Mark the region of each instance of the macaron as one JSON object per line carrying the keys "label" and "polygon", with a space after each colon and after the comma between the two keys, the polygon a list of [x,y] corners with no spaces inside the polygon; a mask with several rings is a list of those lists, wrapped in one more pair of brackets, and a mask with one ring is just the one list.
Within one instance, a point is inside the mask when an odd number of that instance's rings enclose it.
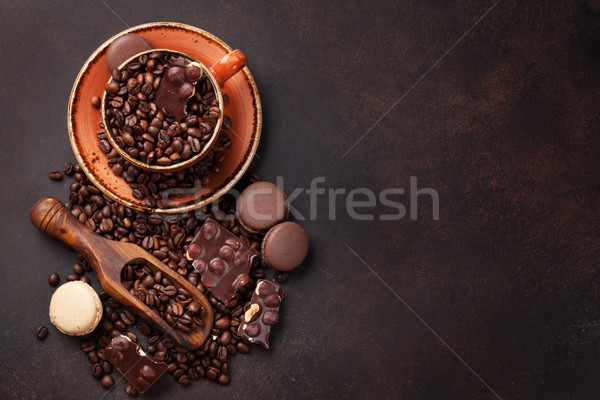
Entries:
{"label": "macaron", "polygon": [[262,243],[262,253],[263,261],[270,267],[279,271],[289,271],[300,265],[305,258],[307,254],[309,246],[309,241],[306,233],[302,227],[296,223],[287,221],[279,224],[270,229],[265,236]]}
{"label": "macaron", "polygon": [[238,200],[237,207],[237,213],[240,224],[247,232],[255,234],[264,234],[271,228],[281,222],[285,221],[289,215],[290,205],[286,195],[275,184],[268,182],[260,181],[250,185],[243,191]]}
{"label": "macaron", "polygon": [[62,333],[73,336],[79,336],[87,334],[93,331],[96,327],[101,319],[103,311],[101,300],[98,295],[91,286],[81,281],[71,281],[60,286],[54,293],[50,301],[49,313],[51,321]]}
{"label": "macaron", "polygon": [[112,41],[107,50],[106,56],[106,60],[108,68],[111,72],[127,60],[135,55],[153,48],[152,44],[149,40],[142,36],[134,33],[129,33],[118,37]]}

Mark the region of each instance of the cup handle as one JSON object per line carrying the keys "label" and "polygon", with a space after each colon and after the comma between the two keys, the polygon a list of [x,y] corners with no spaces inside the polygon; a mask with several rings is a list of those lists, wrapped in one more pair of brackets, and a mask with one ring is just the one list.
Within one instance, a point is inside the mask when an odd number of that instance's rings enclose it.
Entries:
{"label": "cup handle", "polygon": [[247,59],[241,50],[236,49],[222,58],[209,68],[215,77],[220,87],[230,78],[245,67],[247,63]]}

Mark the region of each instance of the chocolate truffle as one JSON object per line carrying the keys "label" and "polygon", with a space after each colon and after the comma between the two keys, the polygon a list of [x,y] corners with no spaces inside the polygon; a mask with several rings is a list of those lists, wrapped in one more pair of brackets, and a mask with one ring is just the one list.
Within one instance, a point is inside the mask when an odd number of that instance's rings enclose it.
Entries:
{"label": "chocolate truffle", "polygon": [[153,45],[144,37],[134,33],[129,33],[118,37],[112,41],[107,50],[106,56],[106,60],[109,71],[112,71],[134,55],[153,48]]}
{"label": "chocolate truffle", "polygon": [[286,195],[275,185],[269,182],[260,181],[252,184],[243,191],[238,200],[237,209],[238,218],[240,223],[244,229],[251,233],[258,234],[263,234],[272,227],[288,218],[290,205]]}
{"label": "chocolate truffle", "polygon": [[56,290],[51,299],[49,311],[51,322],[63,333],[74,336],[79,336],[87,334],[93,331],[101,319],[103,310],[101,301],[98,295],[90,285],[80,281],[74,281],[63,284]]}
{"label": "chocolate truffle", "polygon": [[275,226],[269,230],[264,239],[262,245],[262,253],[263,261],[270,267],[279,271],[289,271],[300,265],[306,256],[309,245],[308,237],[302,227],[293,222],[285,222]]}

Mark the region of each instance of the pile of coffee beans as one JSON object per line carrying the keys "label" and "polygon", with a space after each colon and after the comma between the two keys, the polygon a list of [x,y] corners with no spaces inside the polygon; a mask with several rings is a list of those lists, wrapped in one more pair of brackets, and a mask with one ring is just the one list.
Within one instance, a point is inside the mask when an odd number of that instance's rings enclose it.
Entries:
{"label": "pile of coffee beans", "polygon": [[145,205],[149,207],[170,208],[169,196],[163,196],[167,190],[172,197],[182,193],[198,184],[205,186],[210,182],[210,175],[221,171],[219,166],[226,158],[225,150],[231,145],[231,141],[226,131],[221,130],[218,138],[210,151],[197,163],[181,171],[169,173],[153,173],[136,167],[119,155],[107,139],[107,134],[100,121],[100,129],[96,132],[99,139],[99,148],[108,156],[108,164],[116,176],[122,177],[132,189],[133,197],[139,200],[144,200]]}
{"label": "pile of coffee beans", "polygon": [[[230,358],[237,353],[247,354],[250,350],[250,345],[237,335],[244,304],[249,301],[258,280],[264,276],[264,267],[260,262],[251,269],[249,282],[240,288],[235,298],[226,306],[212,295],[202,283],[198,274],[185,256],[189,244],[200,229],[204,218],[212,218],[254,248],[260,250],[262,237],[242,232],[235,216],[236,203],[234,197],[224,196],[212,207],[203,207],[194,214],[164,215],[141,213],[115,202],[90,183],[79,165],[74,165],[67,175],[73,175],[74,181],[70,186],[69,201],[64,205],[86,227],[108,239],[134,243],[144,248],[199,289],[208,299],[214,315],[214,322],[211,333],[202,347],[191,352],[178,345],[169,337],[156,331],[146,323],[138,320],[115,299],[104,292],[99,293],[103,306],[103,317],[95,331],[88,336],[82,347],[92,365],[91,373],[108,390],[114,383],[111,364],[106,361],[103,349],[107,347],[113,337],[124,334],[137,343],[157,360],[167,363],[169,372],[180,385],[187,386],[193,381],[201,378],[227,385],[230,379]],[[165,320],[180,324],[179,329],[186,326],[187,320],[174,317],[189,315],[194,323],[199,324],[193,317],[203,312],[188,301],[190,295],[170,287],[171,283],[162,276],[144,265],[127,265],[122,272],[123,284],[139,298],[144,294],[144,302],[161,311]],[[78,262],[73,265],[73,273],[66,278],[90,281],[85,275],[92,267],[78,254]],[[126,385],[126,394],[135,395],[136,391],[131,385]],[[247,184],[261,179],[256,174],[250,174]],[[49,284],[58,284],[59,277],[52,275]],[[285,280],[286,275],[279,275],[278,280]],[[136,327],[141,337],[132,332]],[[71,168],[66,163],[63,172]],[[183,314],[179,308],[178,302],[183,306]],[[143,344],[143,337],[147,337],[147,344]]]}
{"label": "pile of coffee beans", "polygon": [[158,89],[171,54],[167,52],[156,51],[149,54],[144,54],[132,61],[121,71],[117,69],[112,71],[112,80],[105,88],[107,94],[106,103],[106,117],[115,141],[131,157],[151,165],[166,166],[179,163],[201,152],[211,137],[221,113],[213,86],[205,74],[196,84],[194,96],[188,101],[187,116],[183,122],[175,121],[167,109],[158,109],[153,100]]}
{"label": "pile of coffee beans", "polygon": [[207,311],[197,302],[193,301],[188,291],[183,288],[177,288],[160,270],[154,271],[147,265],[137,264],[129,264],[122,271],[122,282],[124,286],[130,293],[157,313],[171,326],[185,334],[203,328],[205,324],[201,317]]}

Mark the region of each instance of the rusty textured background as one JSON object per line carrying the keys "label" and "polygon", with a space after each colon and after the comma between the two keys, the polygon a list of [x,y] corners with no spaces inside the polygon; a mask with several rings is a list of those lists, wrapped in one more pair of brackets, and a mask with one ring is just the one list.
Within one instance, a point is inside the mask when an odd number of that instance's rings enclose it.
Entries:
{"label": "rusty textured background", "polygon": [[[241,2],[235,4],[190,1],[168,5],[158,2],[2,2],[0,32],[1,195],[0,397],[24,399],[126,399],[123,382],[108,394],[90,374],[90,365],[79,348],[80,340],[61,335],[53,328],[45,342],[36,341],[33,330],[41,323],[48,325],[47,308],[52,291],[45,281],[51,271],[67,274],[75,256],[35,230],[28,220],[29,207],[43,194],[66,199],[68,182],[50,182],[46,173],[73,158],[66,133],[66,105],[73,80],[84,61],[104,40],[130,25],[162,20],[188,23],[207,30],[246,52],[264,104],[264,134],[253,169],[269,181],[283,175],[286,189],[309,186],[312,177],[325,176],[325,188],[409,188],[410,176],[418,177],[419,187],[436,188],[440,198],[440,220],[433,221],[427,197],[421,198],[418,221],[355,221],[344,210],[344,197],[338,198],[336,220],[329,220],[327,198],[319,198],[316,220],[302,222],[313,242],[309,260],[284,284],[288,295],[270,353],[255,347],[250,355],[233,357],[231,384],[226,388],[203,380],[183,389],[167,376],[143,398],[280,399],[313,398],[495,399],[494,392],[503,399],[597,399],[600,394],[600,113],[600,3],[580,1],[501,1],[394,107],[346,157],[341,156],[493,5],[493,1]],[[300,213],[309,215],[309,199],[305,194],[293,202]],[[348,248],[353,250],[401,298],[397,298]],[[378,204],[375,215],[393,211]],[[408,195],[399,197],[408,206]]]}

